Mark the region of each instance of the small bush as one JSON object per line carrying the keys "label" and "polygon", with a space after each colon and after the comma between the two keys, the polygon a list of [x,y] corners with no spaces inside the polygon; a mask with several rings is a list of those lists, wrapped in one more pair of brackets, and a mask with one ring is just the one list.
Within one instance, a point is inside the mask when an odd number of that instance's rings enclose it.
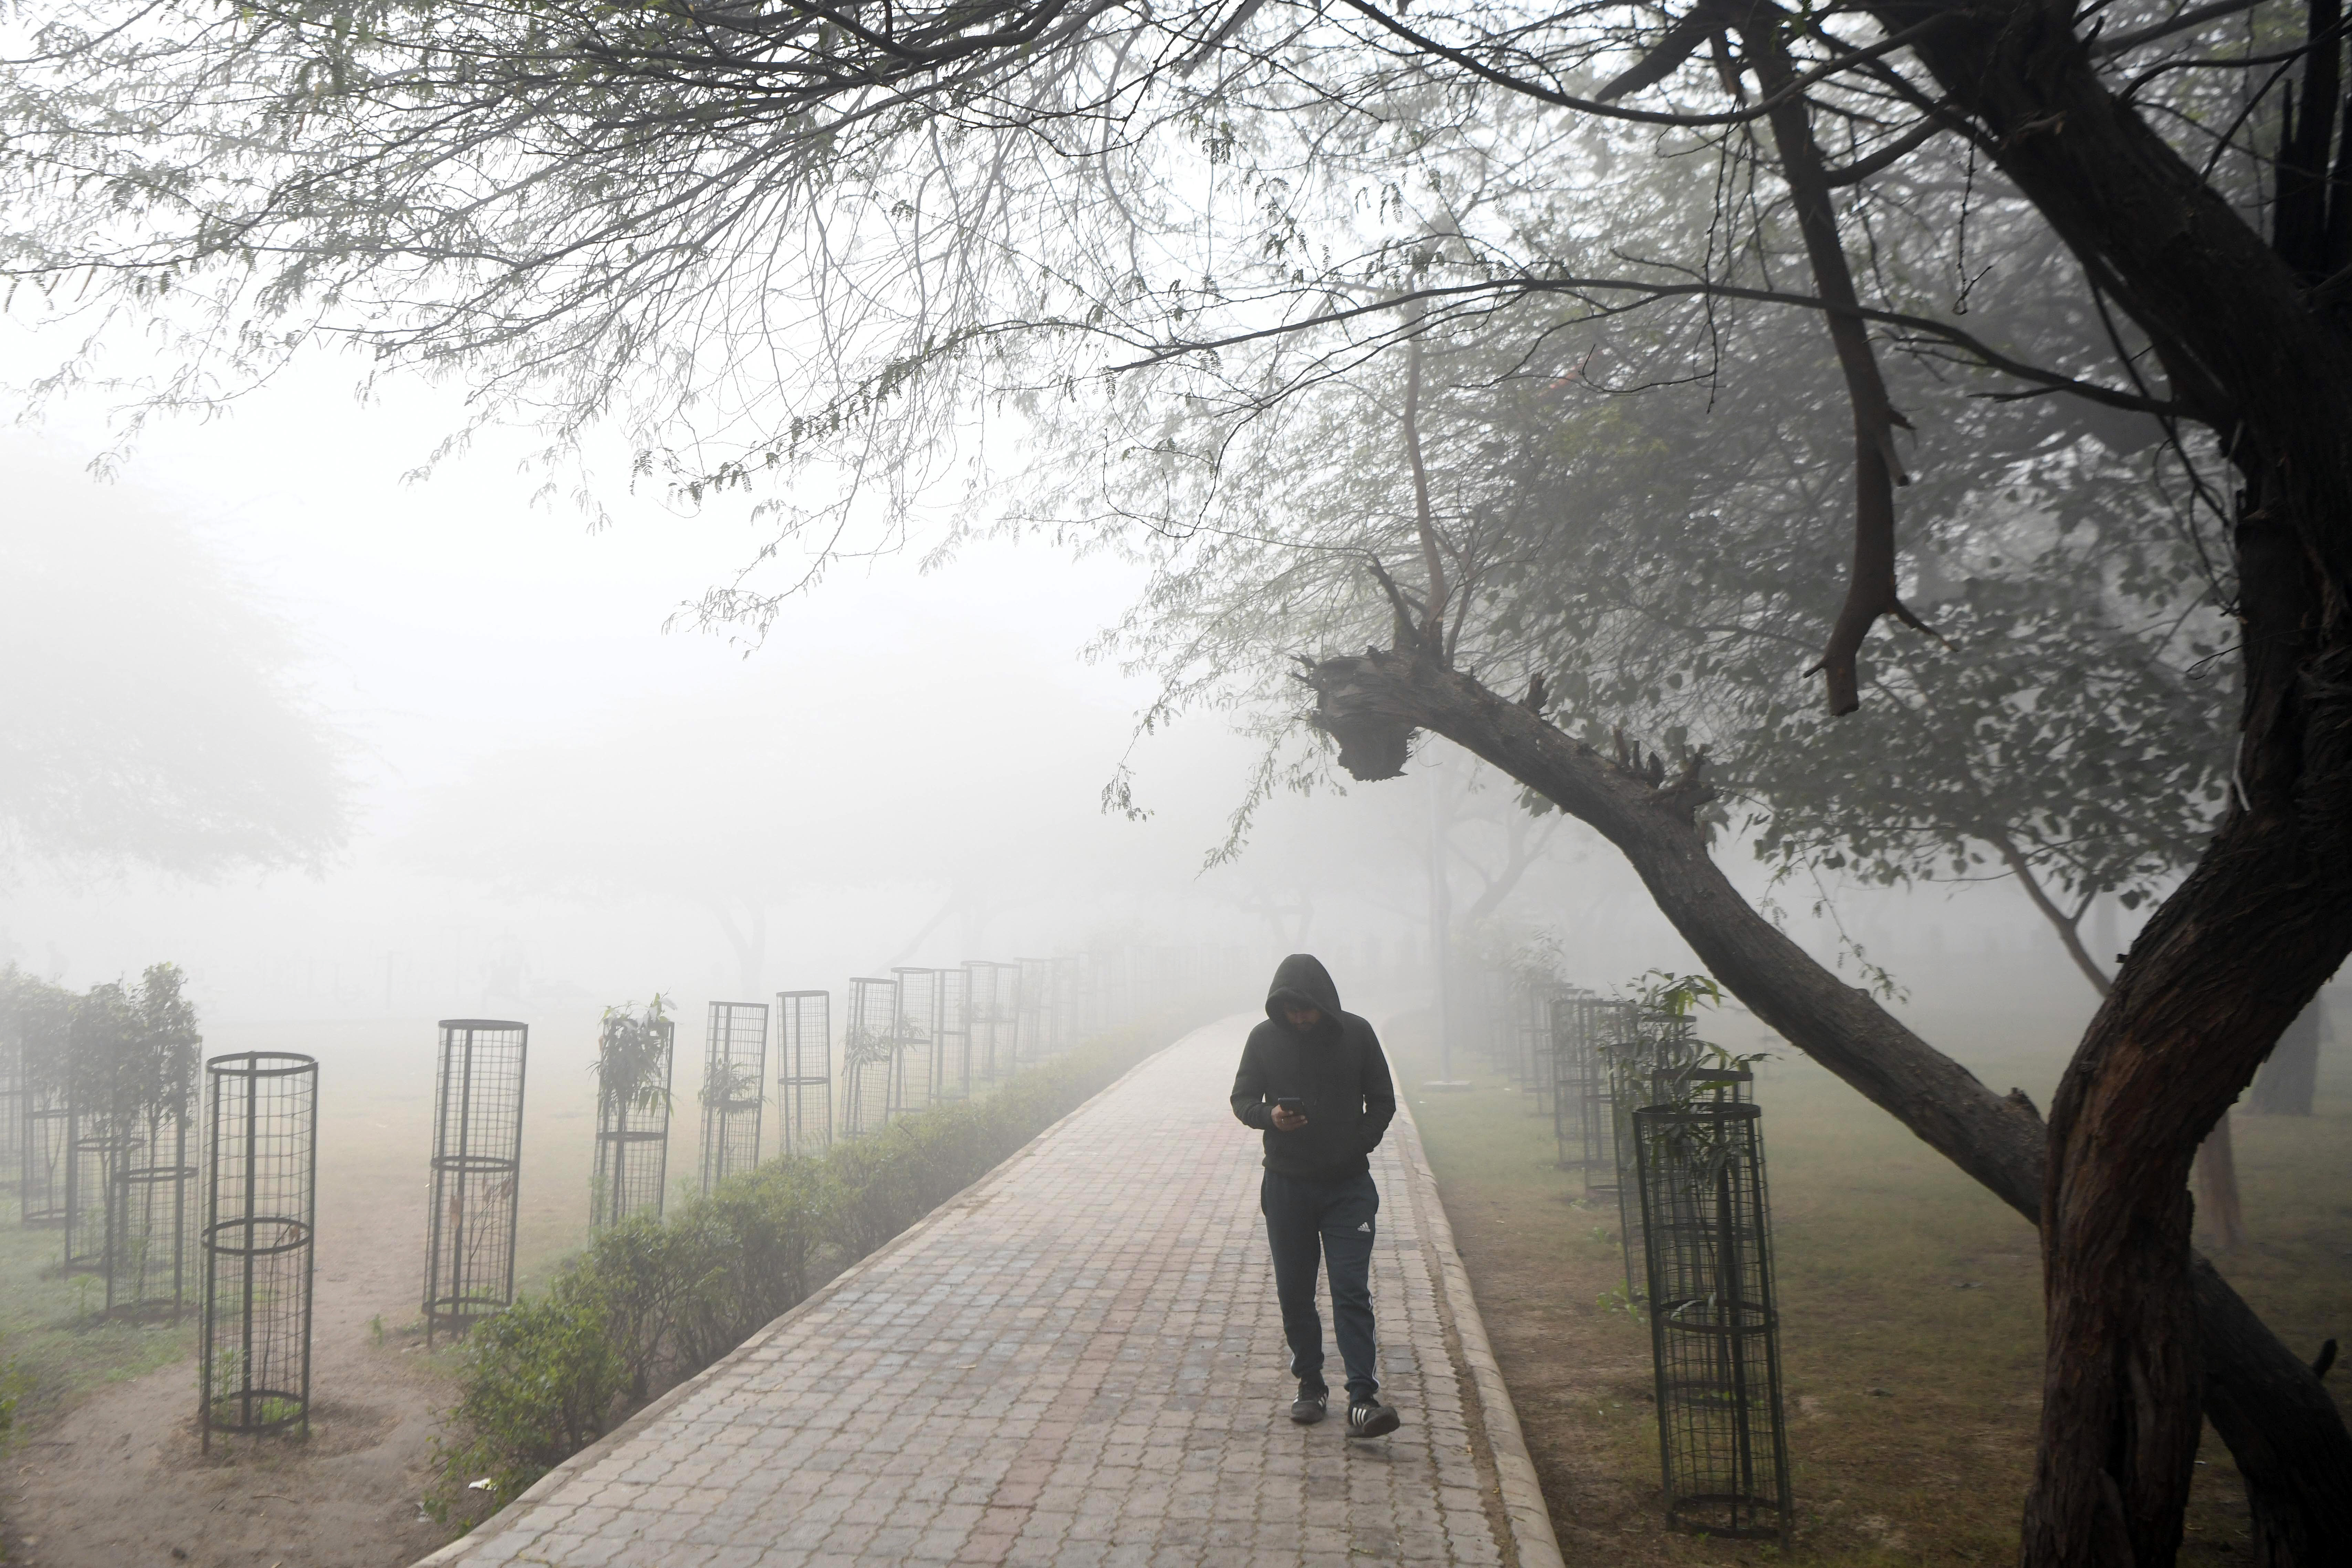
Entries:
{"label": "small bush", "polygon": [[1097,1042],[1015,1077],[986,1096],[899,1119],[874,1136],[836,1145],[823,1157],[778,1159],[724,1182],[665,1220],[643,1213],[605,1228],[566,1265],[548,1291],[477,1326],[463,1350],[462,1393],[450,1424],[464,1438],[444,1448],[434,1511],[446,1521],[474,1481],[487,1477],[496,1500],[508,1500],[661,1393],[715,1363],[847,1266],[879,1248],[1106,1086],[1143,1054],[1141,1032]]}
{"label": "small bush", "polygon": [[462,1490],[471,1478],[488,1477],[495,1497],[510,1499],[551,1468],[603,1435],[614,1415],[626,1377],[623,1359],[608,1333],[609,1315],[590,1277],[573,1272],[541,1300],[523,1301],[476,1328],[467,1343],[465,1391],[452,1416],[469,1438],[442,1454],[446,1482]]}

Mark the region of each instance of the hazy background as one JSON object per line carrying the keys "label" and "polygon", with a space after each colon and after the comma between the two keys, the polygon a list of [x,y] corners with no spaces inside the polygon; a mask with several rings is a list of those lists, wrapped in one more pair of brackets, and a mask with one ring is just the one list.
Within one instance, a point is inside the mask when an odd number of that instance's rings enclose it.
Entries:
{"label": "hazy background", "polygon": [[[756,647],[663,622],[751,558],[763,537],[738,505],[683,515],[655,496],[607,496],[614,524],[599,530],[520,466],[525,440],[484,441],[420,481],[404,479],[463,414],[453,394],[415,383],[360,407],[347,366],[319,359],[218,416],[153,425],[113,483],[87,470],[113,437],[95,395],[0,439],[11,478],[1,530],[14,594],[68,603],[89,646],[0,674],[26,701],[99,712],[111,700],[101,669],[184,668],[216,635],[274,641],[291,694],[336,740],[352,799],[351,842],[324,870],[199,878],[15,851],[0,894],[0,955],[77,989],[166,958],[186,967],[215,1050],[267,1021],[272,1044],[293,1045],[287,1024],[492,1011],[585,1030],[597,1005],[667,991],[693,1019],[705,1000],[825,987],[887,965],[1036,955],[1104,939],[1239,946],[1254,960],[1301,944],[1331,956],[1342,986],[1426,986],[1432,782],[1423,779],[1274,803],[1238,862],[1205,871],[1255,753],[1212,717],[1135,740],[1150,685],[1080,652],[1138,591],[1140,569],[1032,544],[982,544],[927,575],[913,553],[841,564]],[[1914,1021],[1961,1055],[2060,1052],[2091,1012],[2092,996],[2011,885],[1995,883],[1912,896],[1844,890],[1837,904],[1846,933],[1908,988]],[[1569,823],[1500,909],[1506,925],[1555,934],[1575,979],[1601,988],[1694,961],[1607,846]],[[1826,957],[1842,946],[1809,881],[1774,891],[1792,935]],[[1100,789],[1124,758],[1152,816],[1139,824],[1099,810]],[[47,351],[21,335],[0,340],[0,378],[37,374]],[[2094,950],[2114,951],[2137,922],[2110,910],[2092,919]],[[1462,791],[1464,758],[1438,742],[1418,766],[1453,770],[1440,790]],[[1500,828],[1456,832],[1470,855],[1500,856]],[[276,764],[264,737],[226,765],[261,775]],[[1466,860],[1454,861],[1457,911],[1484,885]],[[1764,885],[1737,841],[1723,854],[1751,888]]]}

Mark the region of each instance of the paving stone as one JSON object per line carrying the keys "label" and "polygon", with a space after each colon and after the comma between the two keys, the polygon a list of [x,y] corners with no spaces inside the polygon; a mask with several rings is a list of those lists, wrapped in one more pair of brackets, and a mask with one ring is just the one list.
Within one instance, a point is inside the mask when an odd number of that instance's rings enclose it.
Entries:
{"label": "paving stone", "polygon": [[1428,1239],[1436,1198],[1398,1153],[1413,1134],[1403,1119],[1373,1159],[1384,1202],[1372,1269],[1384,1393],[1405,1422],[1391,1437],[1351,1445],[1339,1416],[1306,1428],[1286,1419],[1291,1382],[1258,1211],[1256,1136],[1233,1121],[1224,1103],[1245,1024],[1239,1020],[1192,1034],[1090,1103],[893,1247],[761,1333],[667,1406],[577,1458],[540,1490],[431,1560],[435,1567],[875,1568],[896,1563],[1035,1564],[1046,1568],[1192,1568],[1203,1563],[1317,1568],[1396,1562],[1461,1568],[1515,1561],[1491,1523],[1496,1478],[1468,1433],[1467,1371],[1448,1349],[1446,1295]]}

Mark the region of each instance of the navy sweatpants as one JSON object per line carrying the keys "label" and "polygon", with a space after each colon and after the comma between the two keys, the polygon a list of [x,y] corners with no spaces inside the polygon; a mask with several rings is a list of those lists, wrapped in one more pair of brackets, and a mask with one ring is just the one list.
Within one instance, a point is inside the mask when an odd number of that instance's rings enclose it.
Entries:
{"label": "navy sweatpants", "polygon": [[1377,1187],[1369,1172],[1322,1181],[1286,1176],[1269,1170],[1263,1175],[1261,1196],[1292,1373],[1308,1388],[1325,1387],[1323,1333],[1317,1298],[1318,1270],[1328,1269],[1338,1345],[1347,1374],[1346,1385],[1351,1403],[1371,1403],[1379,1386],[1375,1372],[1375,1329],[1369,1274],[1380,1200]]}

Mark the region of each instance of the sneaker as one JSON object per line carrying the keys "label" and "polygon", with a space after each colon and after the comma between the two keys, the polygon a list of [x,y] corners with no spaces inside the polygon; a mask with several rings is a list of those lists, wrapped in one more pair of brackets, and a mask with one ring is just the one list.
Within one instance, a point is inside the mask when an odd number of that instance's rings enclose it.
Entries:
{"label": "sneaker", "polygon": [[1360,1404],[1351,1402],[1347,1419],[1348,1436],[1352,1438],[1370,1438],[1392,1433],[1400,1427],[1401,1419],[1396,1409],[1375,1401]]}
{"label": "sneaker", "polygon": [[1328,1396],[1328,1390],[1302,1387],[1290,1408],[1290,1417],[1296,1424],[1306,1425],[1318,1423],[1325,1417]]}

